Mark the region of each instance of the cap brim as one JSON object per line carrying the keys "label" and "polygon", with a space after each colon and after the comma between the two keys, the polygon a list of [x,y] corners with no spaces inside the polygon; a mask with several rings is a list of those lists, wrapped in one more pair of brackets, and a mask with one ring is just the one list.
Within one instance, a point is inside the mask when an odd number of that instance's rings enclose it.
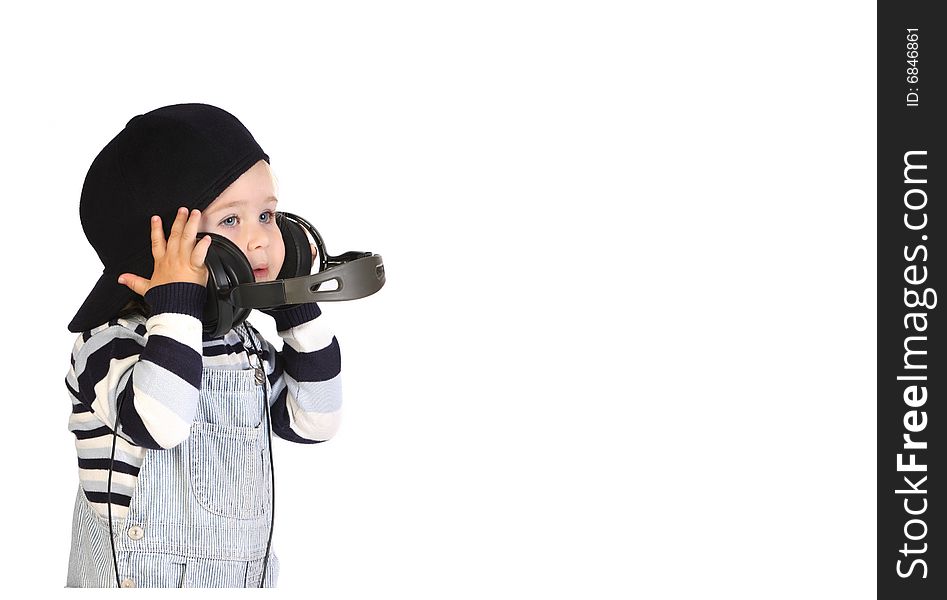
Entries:
{"label": "cap brim", "polygon": [[[128,287],[117,282],[119,274],[106,271],[98,280],[74,317],[67,327],[70,332],[77,333],[88,331],[106,323],[118,313],[134,295],[133,291]],[[124,271],[134,273],[139,270],[131,268]]]}

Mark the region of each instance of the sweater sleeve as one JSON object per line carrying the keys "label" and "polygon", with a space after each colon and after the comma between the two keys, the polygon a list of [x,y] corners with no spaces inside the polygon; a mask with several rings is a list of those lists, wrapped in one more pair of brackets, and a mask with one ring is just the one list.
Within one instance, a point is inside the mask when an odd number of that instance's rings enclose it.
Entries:
{"label": "sweater sleeve", "polygon": [[271,388],[270,399],[273,430],[280,438],[299,443],[317,443],[330,439],[339,428],[342,398],[340,374],[340,351],[337,339],[321,317],[321,311],[315,302],[276,311],[262,310],[275,319],[278,334],[284,342],[282,351],[277,352],[272,344],[266,341],[266,367]]}
{"label": "sweater sleeve", "polygon": [[144,297],[153,313],[142,329],[133,330],[117,320],[82,336],[83,343],[74,348],[73,369],[79,401],[89,409],[100,423],[112,431],[117,413],[119,422],[117,434],[133,444],[153,449],[170,449],[187,439],[196,410],[200,390],[202,367],[202,313],[206,297],[206,287],[194,283],[176,282],[152,287]]}

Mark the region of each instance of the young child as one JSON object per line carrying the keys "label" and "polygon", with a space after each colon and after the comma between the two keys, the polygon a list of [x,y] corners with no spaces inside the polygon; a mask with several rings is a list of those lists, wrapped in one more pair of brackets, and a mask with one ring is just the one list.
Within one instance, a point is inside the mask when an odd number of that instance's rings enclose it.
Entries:
{"label": "young child", "polygon": [[[204,333],[201,319],[207,295],[208,271],[204,264],[212,236],[196,239],[197,232],[215,232],[228,238],[246,254],[258,282],[276,279],[286,251],[275,216],[277,201],[269,159],[243,124],[226,111],[204,104],[178,104],[136,116],[96,157],[84,181],[79,212],[84,232],[105,266],[102,275],[68,327],[77,336],[65,382],[73,406],[68,428],[75,434],[80,483],[75,504],[67,587],[275,587],[279,569],[272,547],[271,466],[268,425],[280,437],[300,444],[327,441],[337,431],[341,401],[339,345],[313,303],[260,311],[273,317],[285,347],[279,352],[246,321],[217,339]],[[267,380],[255,377],[261,359]]]}

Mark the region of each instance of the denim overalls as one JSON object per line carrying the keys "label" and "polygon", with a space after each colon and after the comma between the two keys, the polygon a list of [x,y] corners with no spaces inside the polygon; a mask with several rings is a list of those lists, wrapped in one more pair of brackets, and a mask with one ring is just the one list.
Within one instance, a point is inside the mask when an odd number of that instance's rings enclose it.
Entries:
{"label": "denim overalls", "polygon": [[[119,577],[122,587],[259,587],[270,526],[271,496],[269,455],[261,378],[255,369],[235,370],[204,367],[197,411],[188,439],[169,450],[147,450],[125,520],[112,516]],[[93,511],[80,487],[75,504],[73,542],[66,587],[116,587],[108,521]],[[276,587],[279,563],[271,547],[264,587]]]}

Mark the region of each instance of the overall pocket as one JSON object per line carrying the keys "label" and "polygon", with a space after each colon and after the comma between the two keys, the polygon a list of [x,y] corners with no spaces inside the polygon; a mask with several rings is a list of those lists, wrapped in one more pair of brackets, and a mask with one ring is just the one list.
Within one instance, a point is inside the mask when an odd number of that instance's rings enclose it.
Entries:
{"label": "overall pocket", "polygon": [[262,427],[228,427],[202,422],[193,422],[189,438],[191,487],[199,503],[210,512],[220,516],[247,519],[265,515],[268,485],[265,470],[267,466],[262,459],[264,448],[264,431]]}

